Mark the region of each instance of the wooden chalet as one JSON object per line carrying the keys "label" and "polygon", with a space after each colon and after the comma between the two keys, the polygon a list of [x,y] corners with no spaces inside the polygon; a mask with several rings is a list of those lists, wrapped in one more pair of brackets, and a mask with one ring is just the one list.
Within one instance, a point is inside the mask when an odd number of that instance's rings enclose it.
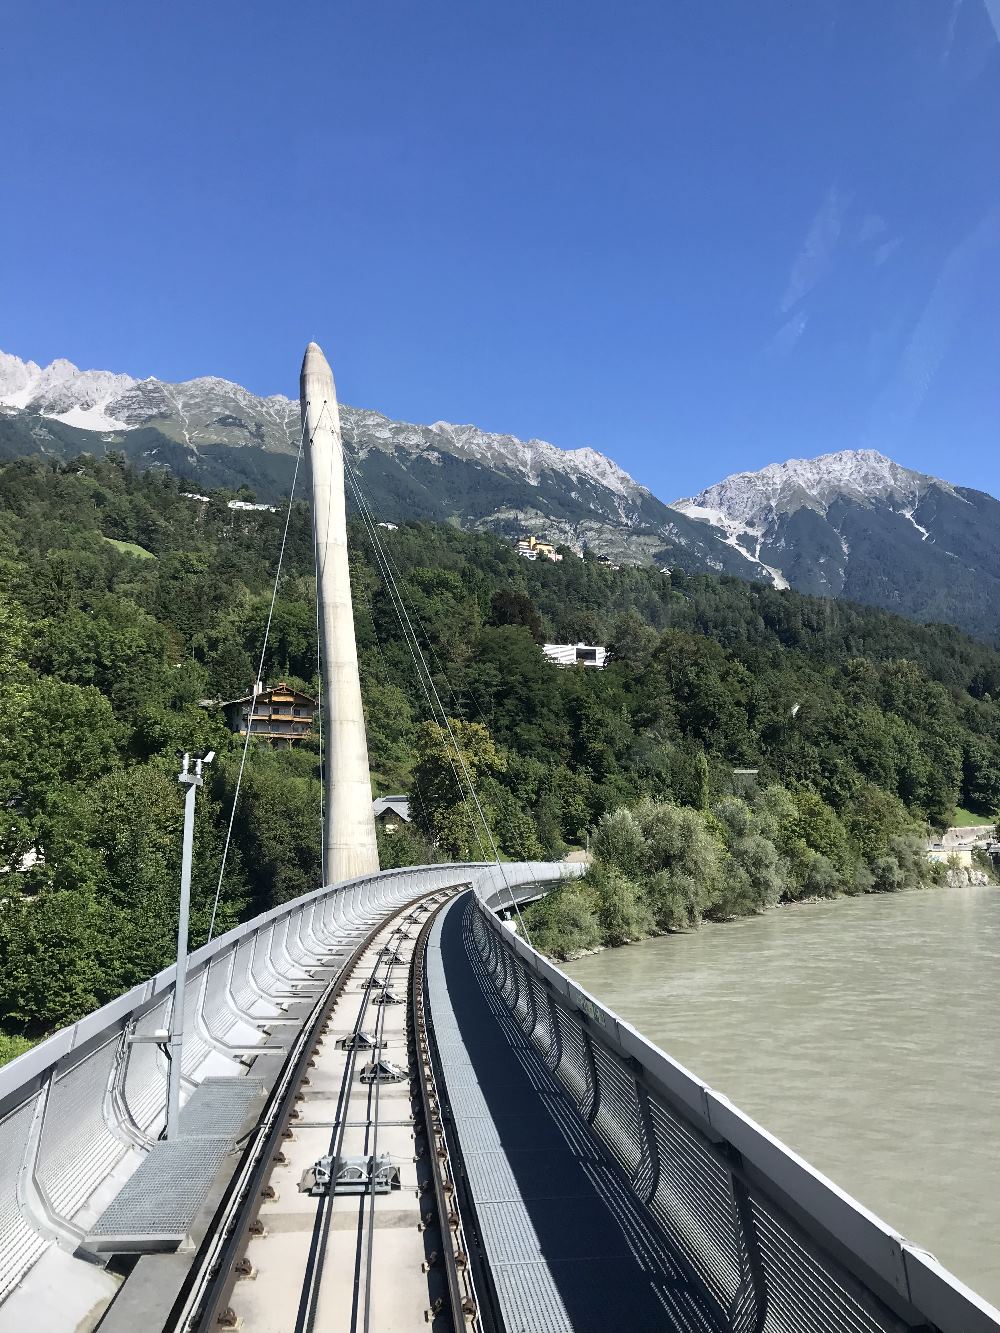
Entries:
{"label": "wooden chalet", "polygon": [[260,690],[255,693],[221,704],[229,729],[245,737],[249,726],[252,735],[268,741],[277,748],[287,748],[310,733],[317,706],[316,699],[282,682]]}

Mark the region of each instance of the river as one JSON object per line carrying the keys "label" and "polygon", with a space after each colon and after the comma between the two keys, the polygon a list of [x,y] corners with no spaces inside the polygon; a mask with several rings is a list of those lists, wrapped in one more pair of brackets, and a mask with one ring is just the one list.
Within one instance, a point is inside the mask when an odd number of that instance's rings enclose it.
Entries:
{"label": "river", "polygon": [[566,966],[577,981],[908,1238],[931,1252],[965,1282],[1000,1306],[1000,1003],[1000,888],[930,889],[796,905],[767,914],[594,954]]}

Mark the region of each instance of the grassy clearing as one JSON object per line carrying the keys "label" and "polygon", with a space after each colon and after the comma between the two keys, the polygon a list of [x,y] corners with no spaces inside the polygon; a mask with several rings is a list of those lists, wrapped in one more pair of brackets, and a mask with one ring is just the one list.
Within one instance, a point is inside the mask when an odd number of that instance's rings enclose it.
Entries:
{"label": "grassy clearing", "polygon": [[34,1043],[30,1040],[23,1037],[0,1032],[0,1066],[29,1050]]}
{"label": "grassy clearing", "polygon": [[127,554],[139,559],[148,560],[155,560],[156,556],[151,552],[134,543],[104,537],[103,539],[122,553]]}
{"label": "grassy clearing", "polygon": [[965,808],[957,807],[951,821],[952,827],[972,827],[989,825],[995,823],[995,817],[977,814]]}

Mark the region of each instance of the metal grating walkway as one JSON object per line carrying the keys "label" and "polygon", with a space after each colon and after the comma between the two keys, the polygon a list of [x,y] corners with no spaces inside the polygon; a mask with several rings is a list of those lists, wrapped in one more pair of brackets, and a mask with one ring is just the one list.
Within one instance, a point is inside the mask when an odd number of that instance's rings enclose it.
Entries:
{"label": "metal grating walkway", "polygon": [[690,1282],[632,1192],[619,1167],[606,1154],[542,1059],[505,1012],[467,931],[471,895],[462,896],[439,913],[428,942],[426,976],[434,1033],[462,1163],[506,1333],[601,1333],[620,1328],[635,1333],[717,1333],[719,1313]]}
{"label": "metal grating walkway", "polygon": [[83,1244],[91,1252],[141,1253],[176,1249],[185,1239],[208,1192],[212,1179],[246,1125],[255,1121],[263,1105],[265,1086],[260,1080],[237,1078],[209,1078],[196,1088],[180,1113],[180,1138],[156,1143],[96,1223]]}

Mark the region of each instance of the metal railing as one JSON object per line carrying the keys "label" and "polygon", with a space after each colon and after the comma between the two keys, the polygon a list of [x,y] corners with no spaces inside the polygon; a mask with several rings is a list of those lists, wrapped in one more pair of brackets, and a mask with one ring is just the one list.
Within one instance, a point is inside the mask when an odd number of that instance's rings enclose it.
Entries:
{"label": "metal railing", "polygon": [[687,1272],[714,1305],[718,1327],[730,1333],[900,1333],[904,1330],[974,1333],[1000,1330],[1000,1313],[957,1280],[932,1257],[903,1238],[637,1032],[501,924],[492,910],[477,904],[471,924],[474,944],[509,1013],[566,1089],[584,1120],[615,1158]]}
{"label": "metal railing", "polygon": [[[166,1062],[152,1035],[169,1027],[175,970],[172,966],[0,1068],[0,1303],[15,1290],[35,1263],[54,1245],[72,1255],[88,1229],[160,1135],[165,1112]],[[503,866],[439,865],[395,870],[317,890],[247,922],[190,954],[187,972],[182,1078],[185,1093],[207,1076],[243,1073],[245,1060],[268,1043],[268,1021],[281,1020],[290,1002],[310,995],[311,970],[327,960],[334,946],[364,931],[408,901],[441,887],[474,882],[486,902],[507,902],[511,885],[516,898],[538,896],[537,882],[579,869],[524,863]]]}

